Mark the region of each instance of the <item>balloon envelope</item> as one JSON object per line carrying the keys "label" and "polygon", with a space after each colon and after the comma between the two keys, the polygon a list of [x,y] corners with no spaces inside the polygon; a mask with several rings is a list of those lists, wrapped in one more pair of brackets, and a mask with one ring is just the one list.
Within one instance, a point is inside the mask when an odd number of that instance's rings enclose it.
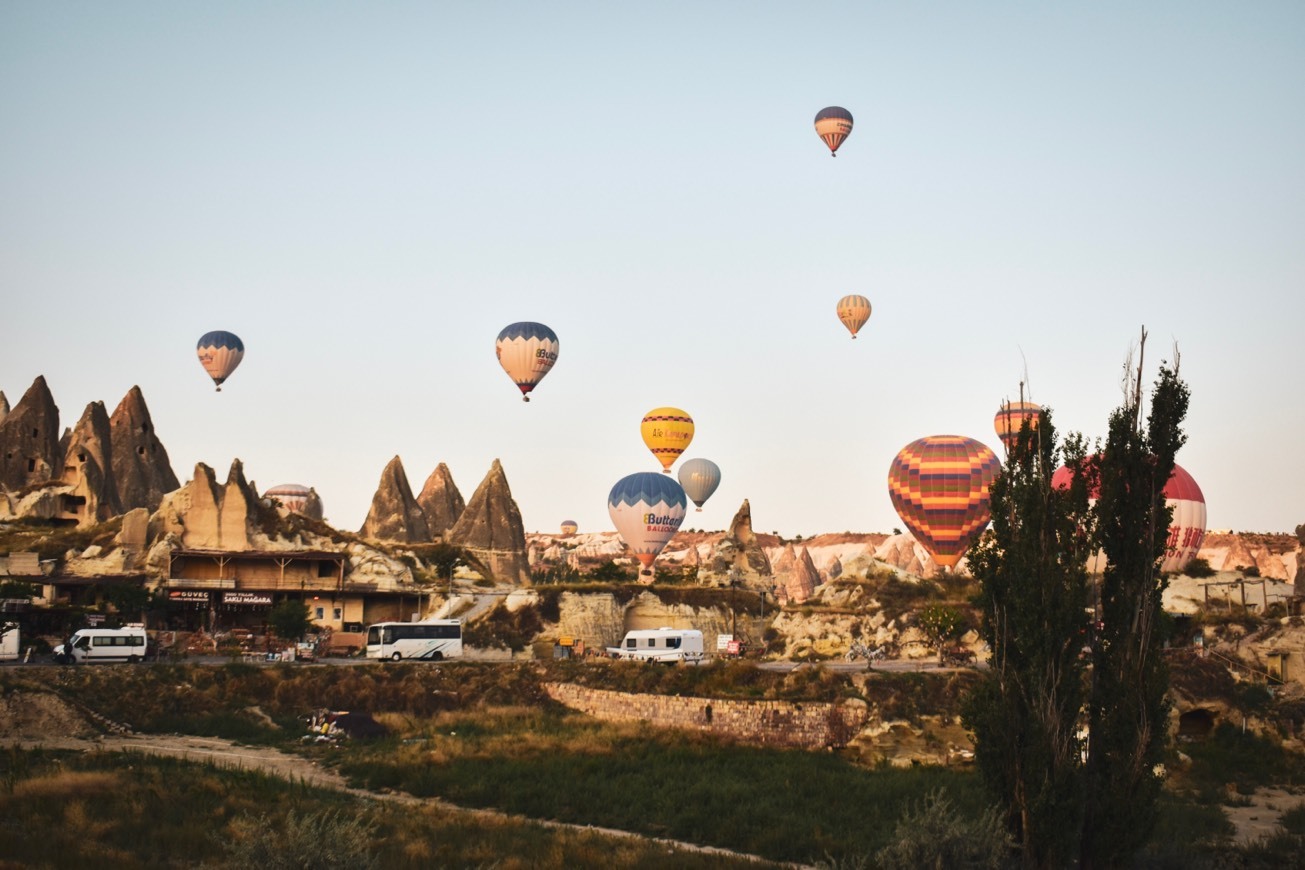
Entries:
{"label": "balloon envelope", "polygon": [[853,128],[853,119],[851,113],[842,107],[830,106],[819,111],[815,118],[815,128],[817,133],[830,149],[832,156],[836,156],[836,152]]}
{"label": "balloon envelope", "polygon": [[279,501],[283,507],[292,512],[300,512],[306,505],[310,491],[309,487],[297,484],[280,484],[269,489],[264,493],[264,497]]}
{"label": "balloon envelope", "polygon": [[653,561],[679,529],[686,512],[686,499],[684,491],[674,480],[654,472],[637,472],[623,478],[615,484],[608,497],[608,510],[617,530],[633,554],[644,567],[643,574],[651,576]]}
{"label": "balloon envelope", "polygon": [[562,536],[570,536],[575,535],[578,531],[578,524],[573,520],[564,520],[561,524],[560,528]]}
{"label": "balloon envelope", "polygon": [[720,469],[714,462],[700,457],[683,462],[678,473],[678,479],[687,496],[695,503],[699,511],[718,487],[721,477]]}
{"label": "balloon envelope", "polygon": [[[1173,507],[1173,516],[1168,531],[1165,551],[1160,570],[1166,573],[1180,573],[1197,554],[1206,534],[1207,513],[1205,499],[1199,486],[1191,475],[1176,463],[1174,469],[1163,491],[1167,505]],[[1072,480],[1072,470],[1062,465],[1052,476],[1052,486],[1059,488],[1068,488]],[[1107,563],[1104,551],[1099,551],[1088,560],[1088,572],[1093,573],[1104,573]],[[1095,489],[1088,494],[1094,503],[1100,493]]]}
{"label": "balloon envelope", "polygon": [[903,448],[890,465],[888,483],[890,497],[899,515],[915,537],[931,554],[938,564],[951,568],[958,563],[970,545],[982,532],[990,520],[989,488],[1001,465],[992,450],[974,439],[952,435],[922,437]]}
{"label": "balloon envelope", "polygon": [[1037,428],[1041,407],[1035,403],[1023,402],[1003,402],[994,418],[994,429],[1008,452],[1014,447],[1023,423],[1027,420],[1031,428]]}
{"label": "balloon envelope", "polygon": [[860,328],[867,322],[871,315],[871,304],[866,297],[859,295],[848,295],[840,299],[836,308],[838,318],[850,332],[854,340]]}
{"label": "balloon envelope", "polygon": [[671,407],[661,407],[648,412],[641,421],[641,434],[645,444],[662,465],[664,473],[669,473],[669,469],[689,445],[694,435],[694,423],[691,417],[683,410]]}
{"label": "balloon envelope", "polygon": [[556,334],[547,326],[534,322],[518,322],[510,324],[501,330],[496,339],[496,354],[501,366],[521,391],[524,401],[529,401],[528,395],[551,369],[557,360],[560,345]]}
{"label": "balloon envelope", "polygon": [[240,338],[233,333],[218,330],[206,333],[197,342],[197,356],[204,369],[213,380],[219,391],[223,383],[239,365],[244,355],[244,345]]}

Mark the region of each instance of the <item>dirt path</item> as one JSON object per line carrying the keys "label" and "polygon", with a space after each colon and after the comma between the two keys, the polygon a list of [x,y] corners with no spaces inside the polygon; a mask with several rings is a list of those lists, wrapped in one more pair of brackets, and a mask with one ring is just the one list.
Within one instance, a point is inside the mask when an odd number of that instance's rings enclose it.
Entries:
{"label": "dirt path", "polygon": [[438,798],[419,798],[405,793],[368,791],[349,787],[339,774],[308,759],[269,748],[239,745],[222,739],[190,736],[129,734],[87,738],[10,738],[0,742],[27,749],[55,749],[81,751],[133,752],[173,757],[259,771],[281,778],[345,792],[363,799],[436,807],[446,812],[496,820],[504,820],[556,829],[650,842],[679,850],[754,862],[761,866],[804,868],[808,865],[774,862],[754,855],[664,838],[649,837],[629,831],[517,816],[490,809],[477,809],[461,807]]}

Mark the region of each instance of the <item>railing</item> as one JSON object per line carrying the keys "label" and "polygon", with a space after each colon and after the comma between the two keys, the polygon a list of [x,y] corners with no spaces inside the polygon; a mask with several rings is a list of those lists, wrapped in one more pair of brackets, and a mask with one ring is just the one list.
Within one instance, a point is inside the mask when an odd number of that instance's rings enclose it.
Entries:
{"label": "railing", "polygon": [[1231,669],[1240,671],[1254,679],[1269,683],[1281,684],[1283,680],[1277,676],[1250,666],[1241,660],[1224,654],[1209,648],[1204,649],[1206,655],[1215,659]]}

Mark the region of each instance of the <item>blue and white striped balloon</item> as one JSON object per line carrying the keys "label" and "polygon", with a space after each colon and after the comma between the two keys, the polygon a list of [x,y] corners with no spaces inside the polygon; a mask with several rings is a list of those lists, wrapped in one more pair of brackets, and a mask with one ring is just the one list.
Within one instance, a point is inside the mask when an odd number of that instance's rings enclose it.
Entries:
{"label": "blue and white striped balloon", "polygon": [[641,573],[646,577],[652,577],[652,565],[656,557],[677,532],[685,516],[687,504],[685,493],[678,483],[663,474],[652,472],[637,472],[623,478],[615,484],[608,497],[609,514],[630,551],[644,567]]}

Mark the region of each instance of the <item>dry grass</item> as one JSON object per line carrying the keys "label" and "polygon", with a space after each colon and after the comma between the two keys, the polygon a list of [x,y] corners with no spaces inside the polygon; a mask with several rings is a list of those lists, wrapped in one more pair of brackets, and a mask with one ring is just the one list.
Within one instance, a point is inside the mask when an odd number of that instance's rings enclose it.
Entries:
{"label": "dry grass", "polygon": [[51,799],[61,801],[74,799],[83,800],[113,793],[120,783],[120,777],[114,773],[91,771],[60,770],[49,774],[25,780],[15,784],[12,795],[15,800],[32,799]]}

